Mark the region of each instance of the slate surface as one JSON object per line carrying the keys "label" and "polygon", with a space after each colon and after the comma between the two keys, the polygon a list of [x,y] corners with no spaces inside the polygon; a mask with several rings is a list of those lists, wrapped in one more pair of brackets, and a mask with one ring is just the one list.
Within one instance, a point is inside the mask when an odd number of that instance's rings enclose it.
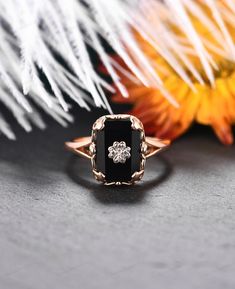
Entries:
{"label": "slate surface", "polygon": [[97,115],[78,112],[78,122],[66,130],[53,123],[46,132],[35,131],[28,135],[18,130],[19,142],[11,142],[3,138],[0,139],[0,289],[7,289],[91,289],[95,288],[110,289],[189,289],[193,288],[214,289],[235,289],[235,147],[227,148],[223,147],[208,130],[201,132],[197,130],[180,139],[163,155],[148,162],[144,182],[134,187],[122,188],[107,188],[96,184],[90,173],[90,164],[65,152],[63,148],[63,140],[85,134]]}

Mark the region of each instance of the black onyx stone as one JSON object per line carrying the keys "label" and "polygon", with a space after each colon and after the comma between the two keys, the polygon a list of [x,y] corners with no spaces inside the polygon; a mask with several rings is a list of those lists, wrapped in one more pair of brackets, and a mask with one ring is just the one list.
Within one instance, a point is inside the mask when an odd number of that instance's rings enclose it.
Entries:
{"label": "black onyx stone", "polygon": [[[140,131],[134,130],[131,127],[131,123],[130,119],[106,119],[104,129],[100,131],[97,131],[96,146],[96,166],[97,170],[103,173],[106,177],[106,182],[129,182],[133,173],[140,170],[141,152],[140,148],[141,142],[141,135]],[[113,159],[108,157],[109,152],[108,149],[115,141],[120,142],[125,142],[127,146],[131,148],[130,152],[131,156],[125,163],[114,163]]]}

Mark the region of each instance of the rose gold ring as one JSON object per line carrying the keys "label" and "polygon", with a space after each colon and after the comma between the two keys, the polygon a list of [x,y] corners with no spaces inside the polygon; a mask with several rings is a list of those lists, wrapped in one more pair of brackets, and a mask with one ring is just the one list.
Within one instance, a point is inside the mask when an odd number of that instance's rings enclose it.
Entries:
{"label": "rose gold ring", "polygon": [[146,159],[160,152],[170,145],[170,140],[163,140],[153,137],[145,137],[145,134],[142,122],[134,116],[119,114],[117,115],[107,115],[100,118],[93,124],[91,137],[84,137],[78,138],[70,142],[66,142],[65,145],[66,149],[78,155],[91,160],[93,174],[96,180],[108,185],[130,185],[141,180],[144,174]]}

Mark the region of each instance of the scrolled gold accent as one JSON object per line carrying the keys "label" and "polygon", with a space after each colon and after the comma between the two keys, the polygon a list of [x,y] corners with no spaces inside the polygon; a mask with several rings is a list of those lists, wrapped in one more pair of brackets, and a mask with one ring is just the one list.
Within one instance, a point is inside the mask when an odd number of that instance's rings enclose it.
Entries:
{"label": "scrolled gold accent", "polygon": [[143,143],[142,141],[141,148],[141,153],[144,154],[147,152],[148,147],[145,141]]}
{"label": "scrolled gold accent", "polygon": [[89,150],[92,156],[93,155],[96,153],[96,146],[94,142],[92,142],[89,147]]}
{"label": "scrolled gold accent", "polygon": [[101,116],[103,117],[98,118],[93,125],[92,129],[93,131],[102,130],[104,128],[104,124],[106,119],[106,116]]}
{"label": "scrolled gold accent", "polygon": [[140,120],[133,116],[130,116],[130,121],[131,119],[132,126],[131,126],[133,130],[139,130],[144,133],[144,130],[142,122]]}
{"label": "scrolled gold accent", "polygon": [[144,170],[139,170],[141,171],[135,172],[132,176],[132,183],[134,183],[141,180],[144,174]]}
{"label": "scrolled gold accent", "polygon": [[105,179],[105,175],[101,172],[99,172],[93,169],[93,174],[96,180],[104,183],[106,182]]}

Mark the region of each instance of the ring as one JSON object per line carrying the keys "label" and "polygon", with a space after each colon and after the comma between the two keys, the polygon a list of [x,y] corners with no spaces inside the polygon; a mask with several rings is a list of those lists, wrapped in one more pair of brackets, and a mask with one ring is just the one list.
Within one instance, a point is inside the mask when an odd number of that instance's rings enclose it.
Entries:
{"label": "ring", "polygon": [[91,137],[84,137],[78,138],[71,142],[66,142],[65,145],[66,149],[76,154],[91,160],[93,174],[96,180],[101,182],[106,185],[131,185],[141,180],[144,174],[146,159],[160,152],[170,144],[170,140],[163,140],[153,137],[145,137],[144,127],[141,121],[134,116],[119,114],[117,115],[109,115],[103,116],[96,120],[94,124],[93,124]]}

